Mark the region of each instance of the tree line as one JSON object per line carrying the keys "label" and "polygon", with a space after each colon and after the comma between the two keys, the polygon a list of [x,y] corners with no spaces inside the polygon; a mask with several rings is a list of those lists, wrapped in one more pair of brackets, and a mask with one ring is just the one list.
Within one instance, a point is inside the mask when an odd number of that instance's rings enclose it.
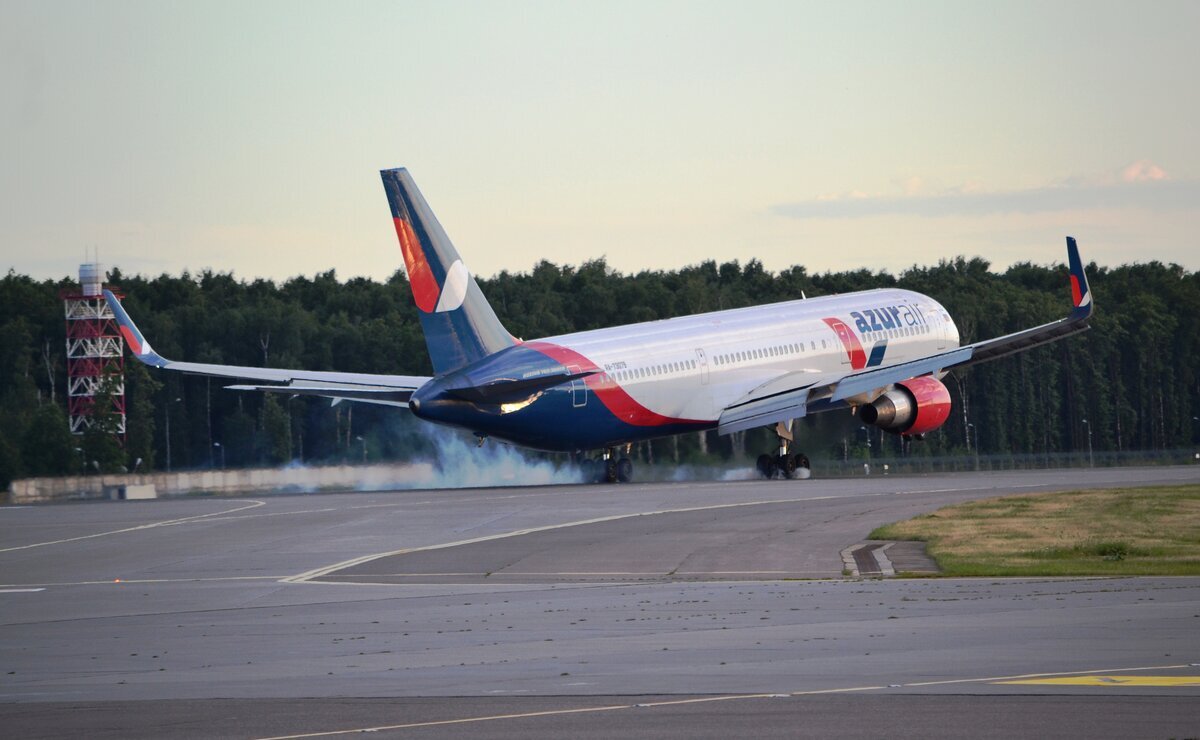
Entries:
{"label": "tree line", "polygon": [[[67,429],[64,315],[59,293],[75,289],[74,280],[38,281],[11,271],[0,280],[0,486],[15,478],[96,470],[163,470],[270,464],[402,459],[427,452],[431,444],[407,412],[383,407],[222,390],[223,381],[151,370],[132,360],[126,363],[127,437],[122,448],[102,428],[76,438]],[[1200,404],[1200,275],[1173,264],[1150,262],[1113,267],[1087,267],[1097,306],[1090,332],[1042,348],[956,372],[946,380],[956,405],[948,424],[919,445],[901,445],[898,438],[875,436],[886,454],[952,454],[976,448],[983,453],[1035,454],[1079,451],[1091,437],[1095,451],[1163,450],[1195,444]],[[535,338],[607,326],[878,287],[902,287],[928,294],[948,307],[965,343],[1001,335],[1061,317],[1069,310],[1066,267],[1021,263],[996,273],[983,258],[959,258],[894,274],[864,270],[810,274],[802,265],[771,273],[758,260],[702,263],[673,271],[618,272],[599,259],[574,266],[541,261],[529,272],[499,274],[479,282],[502,322],[517,337]],[[160,354],[175,359],[212,363],[424,375],[432,372],[406,277],[401,270],[384,282],[358,278],[341,282],[334,271],[277,282],[209,271],[148,277],[112,270],[107,281],[126,293],[125,304]],[[771,443],[765,430],[729,439],[710,434],[656,442],[641,453],[659,459],[719,458],[760,452]],[[845,455],[870,439],[850,415],[837,412],[810,417],[801,425],[801,445],[814,460]]]}

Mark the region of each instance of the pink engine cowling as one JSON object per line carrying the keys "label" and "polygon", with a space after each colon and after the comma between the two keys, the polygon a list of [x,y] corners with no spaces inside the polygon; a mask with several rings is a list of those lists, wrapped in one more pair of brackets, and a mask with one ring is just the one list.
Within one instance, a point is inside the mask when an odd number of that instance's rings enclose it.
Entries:
{"label": "pink engine cowling", "polygon": [[922,435],[941,427],[948,419],[952,406],[949,391],[936,377],[926,375],[896,383],[893,389],[883,394],[872,403],[862,406],[859,417],[866,423],[877,426],[887,431],[908,436]]}

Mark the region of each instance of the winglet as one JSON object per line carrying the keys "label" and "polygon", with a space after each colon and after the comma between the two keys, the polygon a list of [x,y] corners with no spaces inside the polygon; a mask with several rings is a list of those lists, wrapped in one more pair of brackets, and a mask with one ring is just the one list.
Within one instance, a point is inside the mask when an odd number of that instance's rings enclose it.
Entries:
{"label": "winglet", "polygon": [[144,363],[157,367],[163,367],[169,364],[166,360],[153,351],[149,343],[139,330],[114,294],[110,290],[104,289],[103,294],[118,323],[120,332],[136,357]]}
{"label": "winglet", "polygon": [[1066,236],[1071,289],[1073,304],[1072,318],[1079,319],[1090,317],[1093,309],[1092,295],[1082,263],[1075,238]]}

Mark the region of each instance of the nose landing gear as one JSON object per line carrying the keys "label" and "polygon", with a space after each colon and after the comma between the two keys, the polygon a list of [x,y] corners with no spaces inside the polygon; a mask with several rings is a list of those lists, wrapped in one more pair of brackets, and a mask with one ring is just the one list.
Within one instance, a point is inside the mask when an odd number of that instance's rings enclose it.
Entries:
{"label": "nose landing gear", "polygon": [[785,479],[806,478],[810,476],[810,462],[806,455],[799,453],[792,454],[791,448],[795,438],[787,422],[779,422],[773,430],[779,441],[778,451],[773,455],[764,453],[758,457],[756,468],[762,477],[769,480],[779,478]]}

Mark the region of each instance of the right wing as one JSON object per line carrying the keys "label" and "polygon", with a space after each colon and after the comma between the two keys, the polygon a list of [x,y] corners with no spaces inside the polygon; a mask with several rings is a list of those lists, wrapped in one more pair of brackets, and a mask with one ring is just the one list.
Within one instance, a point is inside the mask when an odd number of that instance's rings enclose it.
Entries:
{"label": "right wing", "polygon": [[956,367],[963,367],[1007,356],[1087,330],[1093,311],[1093,300],[1074,237],[1066,237],[1073,309],[1067,317],[1025,330],[951,349],[895,365],[835,376],[807,375],[802,372],[785,375],[766,383],[724,409],[718,421],[718,433],[725,434],[806,416],[810,406],[819,402],[834,403],[886,388],[892,384],[922,375],[935,374]]}
{"label": "right wing", "polygon": [[147,365],[163,369],[208,376],[266,381],[271,384],[231,385],[226,387],[230,389],[286,393],[290,395],[310,395],[330,398],[336,401],[349,400],[385,405],[407,407],[412,393],[431,378],[423,376],[381,375],[374,374],[250,367],[173,361],[162,357],[153,350],[114,294],[108,290],[103,290],[104,295],[115,316],[122,334],[136,358]]}

